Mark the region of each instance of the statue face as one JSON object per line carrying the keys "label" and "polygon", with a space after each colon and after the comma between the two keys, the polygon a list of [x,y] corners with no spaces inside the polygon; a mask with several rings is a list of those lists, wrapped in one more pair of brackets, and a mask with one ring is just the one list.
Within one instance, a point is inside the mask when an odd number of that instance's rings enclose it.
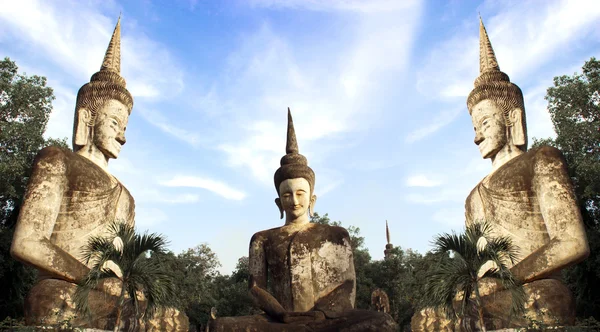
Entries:
{"label": "statue face", "polygon": [[287,216],[293,216],[294,219],[307,214],[311,201],[310,190],[310,186],[307,180],[303,178],[286,179],[279,185],[279,194],[282,207]]}
{"label": "statue face", "polygon": [[118,156],[122,146],[126,143],[125,132],[128,121],[129,114],[126,106],[118,100],[110,99],[98,112],[94,127],[94,134],[93,143],[106,157],[116,159]]}
{"label": "statue face", "polygon": [[478,102],[472,109],[471,116],[475,132],[475,138],[474,142],[478,145],[480,152],[484,159],[492,158],[508,143],[505,120],[502,111],[493,101],[488,99]]}

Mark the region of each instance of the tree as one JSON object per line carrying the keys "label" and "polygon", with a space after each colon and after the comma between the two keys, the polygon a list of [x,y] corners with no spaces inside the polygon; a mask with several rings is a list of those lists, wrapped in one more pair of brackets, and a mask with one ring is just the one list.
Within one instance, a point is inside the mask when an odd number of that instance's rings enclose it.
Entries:
{"label": "tree", "polygon": [[548,108],[556,135],[555,139],[548,138],[539,140],[534,139],[534,146],[546,144],[554,146],[561,150],[567,162],[569,174],[572,180],[585,226],[590,247],[590,256],[583,262],[565,270],[562,275],[575,296],[577,317],[586,318],[590,316],[600,319],[600,280],[600,61],[593,57],[582,66],[583,73],[555,77],[553,87],[548,88],[546,98],[548,102]]}
{"label": "tree", "polygon": [[[121,320],[121,316],[125,303],[126,295],[132,303],[135,310],[136,319],[141,318],[139,311],[140,304],[139,294],[143,294],[145,309],[143,317],[147,319],[151,318],[156,309],[166,304],[168,300],[176,295],[172,277],[163,271],[160,265],[146,255],[150,253],[165,253],[166,239],[154,233],[141,235],[135,232],[134,226],[119,222],[114,222],[109,225],[110,235],[105,237],[99,236],[91,237],[83,250],[83,259],[88,264],[93,261],[93,265],[86,277],[79,283],[75,296],[77,308],[86,315],[90,315],[88,300],[88,294],[104,280],[110,278],[119,278],[122,283],[120,294],[115,304],[117,308],[117,313],[114,332],[118,331]],[[118,272],[109,267],[109,261],[115,264]]]}
{"label": "tree", "polygon": [[[433,307],[443,308],[451,319],[455,319],[454,303],[456,298],[460,299],[458,316],[464,317],[471,311],[475,311],[481,328],[485,332],[485,326],[483,318],[483,304],[480,297],[479,280],[485,278],[493,278],[505,288],[511,292],[512,298],[510,313],[516,315],[524,311],[525,295],[523,288],[519,285],[506,264],[507,259],[514,264],[516,257],[516,248],[508,237],[490,237],[491,224],[483,222],[469,225],[463,234],[458,235],[454,233],[450,234],[445,233],[436,237],[434,241],[434,251],[438,253],[446,253],[450,252],[455,256],[442,262],[427,279],[425,291],[426,300]],[[490,262],[493,267],[487,267]],[[466,325],[466,318],[462,321]]]}
{"label": "tree", "polygon": [[161,266],[164,272],[169,274],[173,277],[175,288],[176,296],[169,300],[169,305],[176,307],[185,312],[188,317],[190,322],[190,326],[195,326],[198,330],[202,331],[207,320],[211,307],[215,306],[217,302],[214,286],[215,281],[220,275],[217,269],[220,265],[216,255],[207,244],[200,244],[193,248],[188,249],[176,255],[171,252],[153,254],[151,259]]}
{"label": "tree", "polygon": [[34,75],[30,76],[19,74],[17,65],[7,57],[0,61],[0,299],[0,321],[7,316],[18,317],[23,316],[23,307],[24,297],[36,279],[36,271],[12,259],[9,252],[15,225],[31,171],[31,167],[34,159],[39,150],[46,146],[55,145],[67,148],[66,140],[44,139],[43,134],[46,128],[54,97],[52,89],[46,85],[46,78]]}

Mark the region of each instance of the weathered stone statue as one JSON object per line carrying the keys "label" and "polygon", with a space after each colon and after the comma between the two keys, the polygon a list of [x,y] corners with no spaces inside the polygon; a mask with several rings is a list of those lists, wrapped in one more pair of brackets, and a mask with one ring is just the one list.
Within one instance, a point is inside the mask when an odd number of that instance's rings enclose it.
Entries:
{"label": "weathered stone statue", "polygon": [[[258,232],[251,238],[249,251],[250,293],[258,307],[264,311],[263,315],[218,318],[210,323],[210,331],[396,331],[396,325],[390,316],[384,313],[354,309],[356,285],[353,257],[349,234],[344,228],[340,227],[310,223],[308,213],[312,213],[316,200],[314,193],[315,175],[304,156],[299,154],[291,115],[288,108],[288,126],[286,154],[281,160],[281,166],[274,175],[275,187],[279,195],[275,202],[285,220],[284,226]],[[267,280],[272,291],[268,290]]]}
{"label": "weathered stone statue", "polygon": [[380,312],[389,313],[390,309],[389,298],[387,294],[383,289],[377,288],[371,294],[371,304],[372,310],[378,311]]}
{"label": "weathered stone statue", "polygon": [[[479,281],[484,308],[484,319],[488,329],[527,326],[531,318],[553,325],[569,325],[574,323],[574,300],[572,294],[560,279],[560,271],[566,267],[584,260],[590,254],[584,227],[565,162],[560,151],[552,147],[544,146],[527,151],[527,136],[524,105],[522,92],[499,67],[485,28],[480,21],[480,75],[475,81],[475,87],[468,96],[467,104],[475,131],[475,142],[483,157],[492,161],[492,172],[473,189],[466,201],[466,224],[485,220],[493,222],[496,235],[508,236],[519,248],[519,258],[511,270],[514,275],[523,285],[527,296],[526,311],[527,318],[516,317],[509,321],[511,294],[493,280],[484,278]],[[415,315],[412,320],[412,331],[431,331],[445,325],[430,309]]]}
{"label": "weathered stone statue", "polygon": [[[89,267],[83,263],[81,249],[92,236],[105,235],[107,225],[114,220],[134,224],[134,199],[126,188],[107,171],[108,159],[117,157],[126,140],[125,131],[134,100],[125,87],[125,81],[120,75],[120,19],[115,28],[100,70],[92,76],[90,82],[82,86],[77,95],[73,137],[73,151],[55,147],[47,147],[40,151],[36,158],[13,238],[11,253],[14,258],[34,267],[39,271],[39,278],[25,299],[25,317],[27,324],[51,324],[78,316],[73,301],[77,281],[88,273]],[[115,304],[121,288],[121,280],[114,278],[102,283],[97,290],[90,293],[89,301],[92,314],[91,324],[83,317],[78,317],[70,321],[76,326],[85,326],[104,329],[113,329],[116,311]],[[188,318],[174,309],[162,310],[146,328],[160,330],[188,330]],[[132,320],[125,317],[125,323],[129,324]]]}

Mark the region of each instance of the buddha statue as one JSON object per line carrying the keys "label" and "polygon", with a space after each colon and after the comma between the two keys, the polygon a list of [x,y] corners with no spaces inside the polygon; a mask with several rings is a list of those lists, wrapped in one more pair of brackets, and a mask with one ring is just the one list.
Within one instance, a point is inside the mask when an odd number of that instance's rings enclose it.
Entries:
{"label": "buddha statue", "polygon": [[348,232],[342,227],[310,223],[309,214],[312,214],[317,198],[314,194],[315,174],[307,164],[307,159],[299,153],[291,114],[288,108],[287,154],[281,159],[281,167],[275,172],[274,183],[279,196],[274,200],[285,222],[283,226],[258,232],[253,235],[249,247],[249,291],[256,305],[265,313],[261,315],[217,318],[209,323],[209,331],[396,331],[396,324],[390,316],[382,312],[355,309],[356,283],[352,249]]}
{"label": "buddha statue", "polygon": [[[107,225],[114,221],[134,224],[134,200],[129,192],[107,169],[109,159],[117,158],[125,141],[125,131],[133,104],[133,97],[126,88],[125,80],[120,76],[120,18],[115,28],[100,70],[92,76],[90,82],[81,87],[77,96],[74,122],[73,151],[52,146],[42,149],[35,158],[32,172],[17,223],[11,247],[11,255],[16,259],[37,269],[39,278],[25,299],[25,319],[27,324],[51,324],[70,319],[73,326],[78,326],[113,330],[116,316],[116,299],[120,292],[122,283],[116,278],[107,279],[91,292],[88,298],[92,315],[90,319],[78,313],[74,301],[74,294],[79,280],[86,276],[91,266],[84,263],[81,250],[91,237],[108,235]],[[185,315],[173,309],[165,309],[158,312],[156,317],[143,327],[148,330],[187,331],[189,323]],[[125,327],[133,323],[134,318],[124,316]]]}
{"label": "buddha statue", "polygon": [[[532,318],[550,326],[573,325],[575,316],[573,295],[560,279],[560,271],[585,259],[589,254],[589,248],[582,220],[565,160],[558,149],[548,146],[527,150],[527,134],[523,96],[519,87],[509,81],[509,77],[501,71],[482,21],[480,19],[480,73],[466,101],[475,131],[475,143],[484,159],[490,159],[492,163],[492,172],[481,180],[468,196],[465,205],[466,225],[486,220],[493,224],[493,235],[509,237],[519,250],[516,262],[508,265],[515,278],[522,284],[526,295],[525,313],[523,317],[510,317],[511,294],[493,279],[483,278],[478,282],[483,304],[485,325],[488,330],[527,326]],[[433,310],[425,310],[412,317],[412,331],[432,331],[444,326],[451,329]]]}

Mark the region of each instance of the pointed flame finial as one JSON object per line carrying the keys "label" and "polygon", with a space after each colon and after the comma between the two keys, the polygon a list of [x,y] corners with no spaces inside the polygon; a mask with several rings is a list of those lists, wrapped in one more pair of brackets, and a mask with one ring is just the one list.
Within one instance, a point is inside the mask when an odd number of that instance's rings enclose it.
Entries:
{"label": "pointed flame finial", "polygon": [[295,154],[299,153],[299,151],[295,132],[291,112],[289,106],[288,109],[288,121],[287,134],[286,153],[289,154]]}
{"label": "pointed flame finial", "polygon": [[109,44],[106,53],[100,70],[108,70],[120,74],[120,60],[121,56],[120,47],[120,39],[121,35],[120,26],[120,21],[121,15],[119,15],[118,21],[116,25]]}
{"label": "pointed flame finial", "polygon": [[481,17],[479,15],[480,21],[480,73],[493,70],[500,71],[500,69],[493,49],[486,30]]}
{"label": "pointed flame finial", "polygon": [[390,234],[388,225],[388,221],[386,219],[386,233],[387,243],[390,244],[391,244],[390,238]]}

